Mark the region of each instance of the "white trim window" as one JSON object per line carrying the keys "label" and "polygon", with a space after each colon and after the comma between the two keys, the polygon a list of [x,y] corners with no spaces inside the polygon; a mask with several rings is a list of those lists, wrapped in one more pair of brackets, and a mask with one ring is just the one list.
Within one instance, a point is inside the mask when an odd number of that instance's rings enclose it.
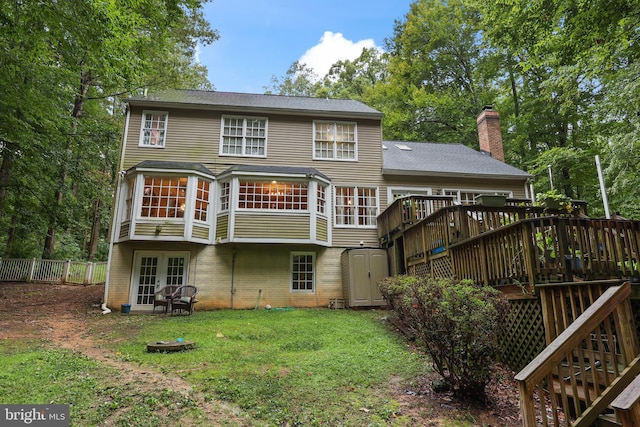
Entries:
{"label": "white trim window", "polygon": [[210,193],[210,187],[211,183],[209,181],[198,179],[197,182],[197,187],[195,201],[194,220],[206,222],[207,220],[209,207]]}
{"label": "white trim window", "polygon": [[238,205],[238,209],[280,210],[278,211],[308,211],[308,184],[304,182],[257,181],[249,180],[242,180],[239,182]]}
{"label": "white trim window", "polygon": [[348,161],[357,160],[357,130],[356,123],[344,122],[330,122],[314,121],[314,138],[313,142],[314,146],[313,159],[343,160]]}
{"label": "white trim window", "polygon": [[291,252],[291,292],[314,292],[315,286],[315,253],[309,252]]}
{"label": "white trim window", "polygon": [[475,197],[482,194],[493,194],[506,196],[507,198],[512,197],[512,193],[508,191],[482,190],[472,190],[450,189],[443,189],[442,192],[443,195],[451,196],[455,197],[457,202],[463,205],[475,205]]}
{"label": "white trim window", "polygon": [[183,218],[186,205],[187,184],[188,180],[187,176],[181,177],[144,176],[144,185],[140,216],[143,218]]}
{"label": "white trim window", "polygon": [[266,157],[267,151],[267,118],[262,118],[227,116],[223,116],[220,149],[220,155],[252,157]]}
{"label": "white trim window", "polygon": [[319,183],[317,185],[317,213],[320,214],[325,215],[326,213],[326,196],[327,188],[326,186]]}
{"label": "white trim window", "polygon": [[376,220],[379,210],[379,204],[376,187],[342,187],[336,186],[334,203],[335,209],[335,225],[339,227],[352,227],[357,228],[362,227],[369,228],[376,227]]}
{"label": "white trim window", "polygon": [[135,181],[135,176],[132,177],[130,177],[126,180],[127,190],[127,195],[125,201],[125,212],[123,220],[127,221],[132,219],[132,211],[134,199]]}
{"label": "white trim window", "polygon": [[168,112],[158,111],[149,111],[145,110],[142,115],[141,132],[139,144],[140,147],[160,148],[164,148],[165,143],[168,119]]}
{"label": "white trim window", "polygon": [[220,212],[229,211],[230,201],[230,182],[226,181],[220,183],[220,198],[219,196],[220,204]]}

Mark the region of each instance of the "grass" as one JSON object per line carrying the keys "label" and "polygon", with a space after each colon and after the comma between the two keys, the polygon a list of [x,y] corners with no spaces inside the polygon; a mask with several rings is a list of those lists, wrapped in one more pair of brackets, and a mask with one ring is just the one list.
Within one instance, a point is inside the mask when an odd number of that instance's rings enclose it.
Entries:
{"label": "grass", "polygon": [[[223,400],[239,408],[247,418],[249,426],[300,425],[363,426],[410,425],[398,411],[398,403],[389,397],[392,382],[412,378],[426,371],[425,363],[386,325],[384,311],[365,311],[305,309],[301,310],[218,311],[198,312],[193,316],[166,317],[135,315],[118,317],[116,327],[96,320],[91,331],[122,361],[147,369],[175,373],[193,386],[196,392],[211,400]],[[182,416],[188,401],[161,417],[157,415],[159,409],[175,403],[175,393],[165,390],[140,394],[108,382],[111,370],[78,354],[48,349],[42,342],[0,343],[5,368],[0,374],[1,403],[72,403],[72,425],[95,425],[107,416],[115,417],[118,425],[171,425],[170,416]],[[147,353],[146,342],[177,339],[194,340],[197,348],[190,351],[174,353]],[[198,420],[197,411],[189,416]]]}

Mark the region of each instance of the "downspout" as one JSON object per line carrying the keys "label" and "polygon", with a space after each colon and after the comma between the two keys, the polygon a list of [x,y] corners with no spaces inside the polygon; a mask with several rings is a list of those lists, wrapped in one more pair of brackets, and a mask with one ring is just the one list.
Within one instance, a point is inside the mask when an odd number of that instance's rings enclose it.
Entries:
{"label": "downspout", "polygon": [[[122,174],[118,170],[116,180],[116,191],[114,203],[114,211],[112,216],[111,233],[108,256],[103,301],[101,306],[102,314],[108,314],[112,312],[107,306],[107,301],[110,279],[110,275],[113,248],[116,237],[116,226],[119,213],[119,202],[120,198]],[[123,134],[123,142],[121,151],[121,155],[119,163],[119,169],[124,164],[124,160],[130,116],[130,110],[128,104],[125,104],[126,112],[125,126]]]}

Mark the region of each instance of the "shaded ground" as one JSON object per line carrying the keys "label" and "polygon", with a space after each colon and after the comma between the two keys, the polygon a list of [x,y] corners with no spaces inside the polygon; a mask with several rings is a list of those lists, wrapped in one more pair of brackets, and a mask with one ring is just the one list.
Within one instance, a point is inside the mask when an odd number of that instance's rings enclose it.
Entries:
{"label": "shaded ground", "polygon": [[[111,350],[103,348],[93,326],[99,321],[102,330],[118,323],[119,315],[102,315],[99,307],[104,291],[103,286],[54,285],[13,283],[0,283],[0,339],[32,338],[43,339],[55,346],[77,351],[104,364],[118,369],[117,382],[141,392],[166,388],[193,399],[206,416],[205,425],[246,425],[245,421],[232,408],[221,402],[210,401],[193,390],[191,386],[180,377],[147,369],[119,360]],[[500,378],[487,388],[488,408],[472,407],[454,400],[449,393],[435,393],[431,387],[437,376],[415,378],[410,387],[405,384],[394,384],[395,392],[393,398],[399,402],[402,414],[413,420],[413,425],[428,426],[440,426],[451,425],[452,419],[478,426],[521,426],[517,386],[513,380],[513,373],[501,369],[496,376]],[[101,425],[112,425],[109,419]]]}

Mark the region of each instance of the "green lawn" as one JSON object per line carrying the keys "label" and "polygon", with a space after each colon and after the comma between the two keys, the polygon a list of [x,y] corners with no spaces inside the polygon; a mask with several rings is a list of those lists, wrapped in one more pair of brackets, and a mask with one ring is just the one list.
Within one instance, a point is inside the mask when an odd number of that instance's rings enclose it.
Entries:
{"label": "green lawn", "polygon": [[[355,426],[410,425],[398,411],[398,404],[390,396],[390,380],[409,380],[427,370],[424,363],[388,325],[385,310],[363,311],[315,309],[294,310],[222,311],[197,312],[192,316],[111,315],[110,322],[92,319],[90,331],[122,362],[161,372],[174,372],[193,385],[196,392],[211,400],[222,400],[240,409],[248,425]],[[167,389],[141,393],[122,389],[108,380],[113,370],[76,353],[48,349],[47,342],[0,342],[4,368],[0,373],[1,403],[71,403],[73,426],[91,426],[107,416],[116,414],[121,425],[172,425],[171,418],[183,416],[190,403],[175,405],[176,395]],[[146,342],[177,339],[195,340],[196,349],[175,353],[147,353]],[[160,408],[174,405],[173,409],[159,416]],[[196,407],[189,416],[198,419]]]}

